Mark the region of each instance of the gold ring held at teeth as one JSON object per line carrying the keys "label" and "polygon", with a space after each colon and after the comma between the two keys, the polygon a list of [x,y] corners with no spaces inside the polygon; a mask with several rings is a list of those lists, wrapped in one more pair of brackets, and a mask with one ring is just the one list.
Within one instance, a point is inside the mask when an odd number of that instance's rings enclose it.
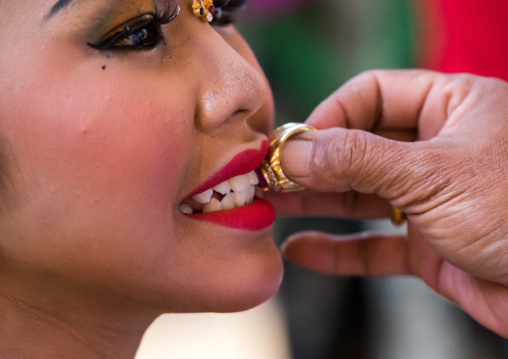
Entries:
{"label": "gold ring held at teeth", "polygon": [[270,145],[268,154],[259,169],[268,185],[262,189],[266,191],[272,190],[276,192],[292,192],[302,190],[305,188],[304,187],[289,180],[282,170],[280,159],[280,152],[285,142],[297,135],[309,131],[316,131],[316,129],[308,125],[300,123],[288,123],[276,129],[269,137]]}
{"label": "gold ring held at teeth", "polygon": [[392,206],[391,210],[391,214],[390,218],[393,225],[396,226],[400,226],[405,222],[406,218],[406,214],[399,209],[395,207]]}

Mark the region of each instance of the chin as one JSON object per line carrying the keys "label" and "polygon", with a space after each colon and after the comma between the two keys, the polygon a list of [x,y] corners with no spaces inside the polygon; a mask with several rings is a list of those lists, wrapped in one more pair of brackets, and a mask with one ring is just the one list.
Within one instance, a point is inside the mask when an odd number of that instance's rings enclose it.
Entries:
{"label": "chin", "polygon": [[221,300],[216,303],[209,304],[216,304],[215,308],[210,308],[210,311],[219,312],[235,312],[247,310],[259,305],[268,300],[276,294],[280,286],[283,275],[283,264],[281,255],[271,236],[268,244],[263,249],[256,253],[238,258],[234,268],[229,269],[221,280],[222,289],[218,293]]}
{"label": "chin", "polygon": [[283,266],[281,256],[277,255],[270,264],[254,269],[247,276],[243,277],[238,276],[226,284],[221,296],[221,301],[215,303],[214,308],[210,307],[208,311],[217,312],[235,312],[244,311],[255,307],[265,302],[274,296],[277,292],[281,283],[283,275]]}
{"label": "chin", "polygon": [[[215,267],[208,267],[205,271],[201,270],[192,273],[193,281],[188,277],[186,283],[178,288],[178,292],[175,292],[175,288],[165,295],[165,312],[191,313],[196,312],[207,312],[226,313],[244,311],[260,305],[275,295],[280,287],[283,275],[283,267],[281,255],[273,242],[271,246],[261,252],[237,256],[229,262],[215,263]],[[174,299],[169,303],[168,298]]]}

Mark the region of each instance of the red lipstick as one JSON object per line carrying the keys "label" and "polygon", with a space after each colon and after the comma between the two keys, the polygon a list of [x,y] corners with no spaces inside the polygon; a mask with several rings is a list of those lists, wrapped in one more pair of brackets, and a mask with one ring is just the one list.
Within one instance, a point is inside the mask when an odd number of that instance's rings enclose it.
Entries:
{"label": "red lipstick", "polygon": [[222,226],[241,230],[254,231],[260,230],[271,226],[275,221],[275,211],[273,205],[269,202],[263,199],[256,199],[253,203],[244,206],[229,210],[207,213],[201,213],[186,215],[191,218],[215,224]]}
{"label": "red lipstick", "polygon": [[251,149],[245,150],[234,157],[228,164],[191,192],[186,198],[188,198],[205,191],[231,178],[248,173],[259,167],[267,154],[269,145],[267,140],[263,141],[259,150]]}
{"label": "red lipstick", "polygon": [[[190,218],[208,222],[230,228],[252,231],[260,230],[271,226],[275,220],[275,211],[272,205],[268,201],[256,198],[251,204],[228,210],[206,213],[185,214]],[[221,183],[234,177],[246,174],[258,168],[268,153],[268,149],[269,145],[268,141],[263,141],[259,150],[251,149],[245,150],[237,155],[224,167],[191,192],[186,198],[189,198],[199,193],[201,193]]]}

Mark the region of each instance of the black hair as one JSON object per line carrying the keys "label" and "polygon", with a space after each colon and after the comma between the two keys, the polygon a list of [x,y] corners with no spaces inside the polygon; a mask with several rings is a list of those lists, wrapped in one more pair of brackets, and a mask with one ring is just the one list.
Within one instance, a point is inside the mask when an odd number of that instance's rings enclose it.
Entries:
{"label": "black hair", "polygon": [[214,0],[214,4],[216,9],[212,23],[218,25],[227,25],[235,22],[238,12],[243,8],[249,4],[251,0]]}

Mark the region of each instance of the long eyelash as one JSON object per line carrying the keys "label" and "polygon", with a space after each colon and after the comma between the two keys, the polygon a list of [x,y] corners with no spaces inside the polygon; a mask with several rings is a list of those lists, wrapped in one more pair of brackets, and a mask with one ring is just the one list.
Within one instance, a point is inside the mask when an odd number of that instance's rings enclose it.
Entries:
{"label": "long eyelash", "polygon": [[178,4],[175,8],[171,13],[171,0],[168,0],[168,4],[167,8],[163,13],[159,13],[157,9],[153,15],[154,15],[154,20],[155,20],[157,24],[162,25],[170,23],[172,21],[179,15],[180,11],[180,7]]}
{"label": "long eyelash", "polygon": [[[157,28],[158,36],[162,37],[161,26],[169,23],[175,19],[179,15],[180,11],[180,7],[178,4],[172,12],[171,9],[171,0],[168,0],[168,5],[166,10],[161,13],[157,9],[152,13],[141,14],[138,18],[142,18],[144,16],[150,16],[153,18],[149,21],[142,25],[148,27],[153,27]],[[129,35],[130,30],[129,26],[125,23],[125,30],[115,34],[104,40],[94,44],[90,43],[86,43],[93,48],[99,50],[113,50],[116,43],[124,38]],[[135,48],[136,46],[131,47]]]}

